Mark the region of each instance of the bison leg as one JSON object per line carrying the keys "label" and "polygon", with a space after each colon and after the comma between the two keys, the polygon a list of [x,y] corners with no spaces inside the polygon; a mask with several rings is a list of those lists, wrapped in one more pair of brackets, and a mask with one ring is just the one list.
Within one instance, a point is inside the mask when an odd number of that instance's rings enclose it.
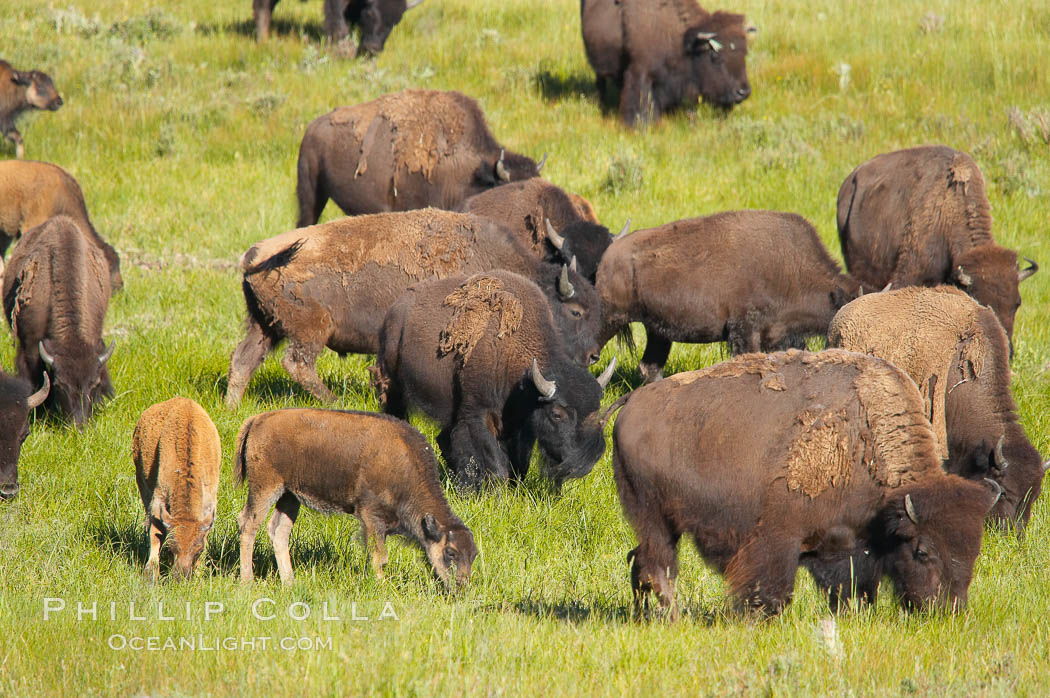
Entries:
{"label": "bison leg", "polygon": [[758,310],[753,308],[746,311],[742,318],[737,318],[727,323],[726,340],[733,355],[763,351],[762,324],[762,313]]}
{"label": "bison leg", "polygon": [[227,392],[225,400],[226,404],[229,408],[236,408],[242,398],[247,385],[252,375],[273,348],[274,341],[254,318],[249,317],[247,335],[237,347],[231,356]]}
{"label": "bison leg", "polygon": [[449,431],[449,449],[447,459],[458,480],[469,489],[477,489],[485,477],[505,481],[510,477],[510,461],[486,423],[484,416],[459,420]]}
{"label": "bison leg", "polygon": [[679,611],[674,594],[674,580],[677,575],[677,558],[676,551],[677,537],[670,536],[665,540],[645,540],[627,555],[631,565],[631,581],[634,600],[634,610],[636,618],[644,618],[649,616],[649,594],[656,594],[660,609],[670,621],[679,619]]}
{"label": "bison leg", "polygon": [[19,131],[14,128],[12,128],[3,134],[4,136],[16,146],[16,159],[24,159],[24,145],[22,137]]}
{"label": "bison leg", "polygon": [[320,170],[320,165],[315,154],[304,150],[299,155],[297,170],[297,195],[299,210],[299,215],[297,227],[301,228],[313,225],[317,223],[329,199]]}
{"label": "bison leg", "polygon": [[795,577],[799,563],[800,541],[790,536],[767,530],[758,530],[744,546],[730,559],[726,569],[726,578],[740,608],[746,611],[757,611],[770,615],[778,614],[792,598]]}
{"label": "bison leg", "polygon": [[647,122],[654,120],[660,116],[655,111],[652,95],[652,79],[643,69],[631,67],[625,75],[620,97],[620,112],[623,123],[629,127],[633,127],[638,121]]}
{"label": "bison leg", "polygon": [[660,380],[663,376],[663,369],[667,361],[672,345],[672,341],[658,334],[646,326],[646,347],[639,363],[639,370],[646,384]]}
{"label": "bison leg", "polygon": [[372,554],[372,566],[377,579],[384,580],[384,567],[388,560],[388,554],[385,546],[386,528],[381,518],[375,516],[369,511],[362,510],[361,515],[361,520],[363,527],[363,535],[366,551],[371,543],[373,547]]}
{"label": "bison leg", "polygon": [[258,41],[266,41],[269,36],[272,12],[278,0],[253,0],[253,13],[256,26],[256,37]]}
{"label": "bison leg", "polygon": [[269,509],[282,493],[283,488],[264,493],[257,491],[249,484],[248,495],[244,506],[238,517],[238,524],[240,539],[240,580],[244,583],[250,582],[254,579],[253,566],[253,554],[256,535]]}
{"label": "bison leg", "polygon": [[300,503],[297,497],[290,492],[285,492],[278,500],[268,526],[268,530],[274,549],[281,581],[286,585],[292,584],[294,577],[290,560],[289,545],[290,534],[300,508]]}
{"label": "bison leg", "polygon": [[536,438],[530,426],[526,422],[507,443],[510,463],[510,472],[515,480],[520,481],[525,478],[529,469]]}
{"label": "bison leg", "polygon": [[841,612],[854,597],[861,603],[872,603],[876,602],[878,582],[881,575],[878,564],[868,549],[861,547],[851,552],[833,556],[808,559],[805,564],[817,584],[827,596],[830,608],[834,612]]}
{"label": "bison leg", "polygon": [[318,375],[316,369],[316,359],[323,347],[311,344],[306,344],[293,340],[289,344],[282,361],[282,365],[294,379],[317,399],[326,402],[334,401],[335,396],[324,384]]}
{"label": "bison leg", "polygon": [[145,567],[145,576],[147,581],[155,583],[159,577],[159,572],[160,552],[165,536],[165,530],[162,524],[157,520],[151,516],[147,516],[147,537],[150,548],[149,557]]}
{"label": "bison leg", "polygon": [[325,0],[324,6],[325,28],[326,34],[333,45],[337,44],[341,41],[348,38],[349,34],[349,28],[347,24],[345,14],[348,4],[347,0]]}

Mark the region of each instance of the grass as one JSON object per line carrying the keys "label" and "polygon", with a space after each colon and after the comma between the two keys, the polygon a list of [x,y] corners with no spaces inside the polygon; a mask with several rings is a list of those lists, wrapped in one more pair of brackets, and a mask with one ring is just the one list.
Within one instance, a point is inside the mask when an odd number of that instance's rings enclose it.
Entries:
{"label": "grass", "polygon": [[[22,452],[18,500],[0,505],[0,695],[442,694],[803,694],[1034,695],[1048,692],[1050,509],[1040,500],[1025,540],[988,532],[965,613],[955,616],[905,616],[891,599],[839,616],[830,643],[818,631],[829,610],[805,573],[799,573],[794,604],[779,618],[757,623],[728,615],[725,585],[683,544],[679,592],[686,616],[676,625],[632,623],[625,556],[634,539],[619,510],[607,453],[590,476],[555,493],[534,473],[525,485],[451,503],[473,529],[481,552],[468,590],[445,596],[416,547],[393,542],[387,580],[378,582],[367,568],[354,519],[304,513],[293,534],[294,588],[280,587],[268,538],[257,541],[255,585],[237,584],[236,515],[244,500],[229,479],[234,434],[245,417],[267,409],[313,403],[271,358],[256,375],[239,410],[222,406],[228,356],[240,338],[244,310],[234,261],[250,244],[294,225],[295,154],[306,123],[332,108],[407,87],[459,89],[479,98],[494,132],[510,148],[534,155],[551,152],[545,173],[553,182],[587,197],[614,232],[630,216],[636,228],[738,207],[781,209],[806,215],[838,257],[834,223],[837,188],[854,166],[879,152],[937,141],[971,152],[985,173],[999,241],[1049,265],[1050,151],[1038,127],[1050,107],[1050,66],[1044,57],[1050,10],[1043,2],[993,0],[874,3],[742,0],[733,6],[760,27],[748,60],[754,95],[726,118],[703,106],[633,133],[601,113],[580,40],[577,3],[567,0],[433,0],[406,15],[378,60],[337,61],[321,46],[321,2],[279,3],[270,44],[252,42],[249,3],[7,0],[0,24],[5,60],[50,72],[66,103],[59,112],[29,115],[21,123],[28,157],[62,164],[81,182],[97,229],[123,254],[126,289],[111,302],[105,335],[118,341],[111,365],[117,395],[81,434],[56,421],[36,421]],[[197,399],[213,416],[226,448],[218,516],[202,571],[190,582],[145,586],[140,576],[147,550],[130,454],[130,436],[141,410],[176,393]],[[1027,433],[1042,453],[1050,453],[1050,272],[1026,280],[1015,332],[1014,389]],[[319,366],[343,407],[377,409],[366,379],[371,357],[337,358],[329,352]],[[212,648],[224,638],[271,637],[267,649],[172,651],[110,649],[129,637],[198,637]],[[699,368],[723,358],[719,347],[674,347],[668,370]],[[623,356],[607,402],[627,389],[638,358]],[[250,610],[259,599],[272,599],[277,618],[259,621]],[[45,598],[63,598],[67,608],[44,621]],[[284,636],[302,640],[305,650],[272,649]],[[77,602],[96,603],[97,618],[77,617]],[[4,342],[0,363],[13,366],[14,346]],[[388,602],[399,619],[377,619]],[[225,605],[206,618],[206,602]],[[331,204],[323,219],[341,215]]]}

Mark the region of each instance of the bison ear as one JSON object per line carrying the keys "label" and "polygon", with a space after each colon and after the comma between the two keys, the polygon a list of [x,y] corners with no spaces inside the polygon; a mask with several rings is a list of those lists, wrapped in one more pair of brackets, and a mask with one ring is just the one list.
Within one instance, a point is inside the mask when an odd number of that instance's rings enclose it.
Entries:
{"label": "bison ear", "polygon": [[428,513],[423,516],[421,524],[424,536],[428,541],[437,542],[441,540],[441,532],[435,518],[432,514]]}
{"label": "bison ear", "polygon": [[19,71],[13,71],[12,74],[11,79],[14,84],[22,86],[27,86],[31,84],[32,80],[30,73]]}
{"label": "bison ear", "polygon": [[987,506],[987,511],[990,511],[998,502],[1003,492],[1001,485],[997,482],[989,478],[984,478],[984,484],[990,498],[990,501]]}
{"label": "bison ear", "polygon": [[916,526],[919,516],[915,502],[909,493],[903,497],[895,500],[884,510],[883,519],[886,533],[904,539],[911,539],[917,534]]}
{"label": "bison ear", "polygon": [[684,50],[687,55],[695,56],[711,50],[717,52],[721,50],[722,44],[715,39],[716,34],[713,32],[700,32],[691,30],[686,32],[684,39]]}
{"label": "bison ear", "polygon": [[952,275],[954,281],[960,286],[965,288],[971,286],[973,282],[972,277],[964,271],[963,267],[960,265],[955,268]]}
{"label": "bison ear", "polygon": [[848,291],[836,285],[830,293],[832,306],[836,309],[840,309],[841,308],[852,300],[853,300]]}

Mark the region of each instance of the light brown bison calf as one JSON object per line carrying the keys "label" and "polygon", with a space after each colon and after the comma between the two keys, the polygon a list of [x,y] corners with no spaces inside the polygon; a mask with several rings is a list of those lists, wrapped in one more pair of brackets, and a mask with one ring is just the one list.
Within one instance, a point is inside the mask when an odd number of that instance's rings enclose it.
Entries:
{"label": "light brown bison calf", "polygon": [[283,409],[248,418],[239,432],[234,460],[234,484],[248,483],[248,498],[238,518],[242,583],[254,579],[252,558],[256,534],[267,512],[276,504],[267,529],[273,544],[282,583],[289,584],[293,581],[288,542],[301,502],[322,513],[351,513],[361,521],[366,547],[370,538],[374,543],[372,561],[377,577],[382,578],[387,558],[385,539],[389,533],[404,535],[419,543],[437,574],[448,585],[467,583],[477,551],[471,532],[450,509],[438,482],[438,466],[430,445],[420,433],[400,419],[372,413],[310,409]]}
{"label": "light brown bison calf", "polygon": [[184,578],[190,577],[203,550],[216,513],[216,497],[221,461],[221,448],[218,432],[206,411],[191,399],[176,397],[150,407],[143,412],[136,426],[132,446],[138,487],[146,513],[146,524],[150,547],[150,555],[146,567],[147,577],[155,581],[159,574],[159,557],[161,545],[170,531],[174,557],[174,570]]}
{"label": "light brown bison calf", "polygon": [[15,126],[16,119],[27,109],[46,109],[55,112],[64,102],[57,92],[51,78],[47,74],[37,70],[19,71],[5,61],[0,60],[0,133],[16,146],[16,158],[21,159],[24,155],[23,138]]}

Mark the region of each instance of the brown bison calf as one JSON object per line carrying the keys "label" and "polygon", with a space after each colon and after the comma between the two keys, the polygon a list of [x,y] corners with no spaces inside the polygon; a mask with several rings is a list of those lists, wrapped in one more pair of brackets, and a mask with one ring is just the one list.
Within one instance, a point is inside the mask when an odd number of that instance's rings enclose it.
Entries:
{"label": "brown bison calf", "polygon": [[733,353],[739,353],[805,347],[805,336],[824,335],[837,309],[858,295],[858,286],[830,257],[812,225],[796,214],[767,211],[735,211],[679,221],[617,237],[603,255],[595,283],[602,301],[603,327],[598,340],[603,344],[634,321],[644,323],[647,343],[638,368],[647,382],[659,380],[673,342],[728,342]]}
{"label": "brown bison calf", "polygon": [[1015,313],[1022,302],[1017,285],[1039,269],[1030,259],[1028,268],[1018,270],[1018,253],[996,244],[991,232],[992,221],[982,173],[968,154],[943,146],[925,146],[878,155],[855,169],[842,184],[838,197],[838,231],[846,265],[852,275],[863,285],[878,289],[891,282],[894,288],[916,285],[929,286],[952,283],[995,311],[1008,337],[1012,337]]}
{"label": "brown bison calf", "polygon": [[856,593],[873,600],[881,576],[889,575],[906,608],[934,605],[954,608],[964,604],[981,541],[983,518],[1000,494],[995,482],[984,486],[944,472],[916,385],[902,371],[877,358],[835,349],[819,353],[800,352],[745,355],[703,370],[681,373],[633,392],[615,424],[613,468],[621,503],[639,541],[630,555],[632,587],[640,608],[655,591],[661,606],[675,614],[674,591],[679,537],[688,532],[706,562],[725,575],[737,603],[742,607],[777,614],[791,599],[798,565],[807,566],[836,607],[840,598]]}
{"label": "brown bison calf", "polygon": [[54,112],[64,103],[54,86],[50,76],[38,70],[24,71],[15,70],[7,61],[0,60],[0,132],[16,146],[16,158],[20,159],[24,157],[24,146],[22,137],[15,125],[16,120],[26,109],[46,109]]}
{"label": "brown bison calf", "polygon": [[283,409],[248,418],[239,432],[234,460],[234,484],[248,483],[248,497],[238,519],[240,534],[241,581],[253,580],[252,559],[256,533],[268,511],[277,504],[267,529],[273,544],[282,583],[289,584],[294,580],[287,543],[301,503],[320,512],[353,514],[361,522],[365,544],[374,541],[372,560],[376,576],[382,579],[387,557],[384,538],[390,533],[409,537],[421,546],[437,575],[449,586],[466,584],[477,550],[471,532],[451,510],[438,481],[438,465],[427,439],[405,422],[388,416],[371,413],[312,409]]}
{"label": "brown bison calf", "polygon": [[109,267],[111,288],[115,291],[123,287],[118,253],[96,231],[90,220],[82,191],[76,179],[61,167],[45,162],[9,160],[0,162],[0,265],[10,243],[25,231],[36,226],[57,215],[66,215],[73,219],[84,235],[104,253]]}
{"label": "brown bison calf", "polygon": [[31,394],[30,384],[20,378],[6,375],[0,370],[0,499],[5,500],[14,498],[19,491],[18,476],[18,464],[21,446],[29,433],[28,414],[45,400],[50,388],[49,380],[45,372],[43,388]]}
{"label": "brown bison calf", "polygon": [[1014,524],[1020,533],[1029,519],[1047,467],[1019,423],[1011,391],[1008,340],[992,309],[980,305],[964,292],[948,285],[934,288],[913,287],[861,297],[841,308],[829,327],[829,345],[881,357],[905,371],[919,386],[947,471],[975,480],[990,478],[1002,485],[1003,495],[988,516],[1001,525]]}
{"label": "brown bison calf", "polygon": [[214,522],[221,461],[221,448],[219,435],[207,412],[191,399],[176,397],[147,408],[138,420],[133,437],[132,449],[138,487],[145,510],[147,535],[151,551],[146,566],[146,577],[154,581],[158,578],[160,549],[169,533],[174,556],[174,570],[183,578],[190,578],[205,547],[207,536]]}

